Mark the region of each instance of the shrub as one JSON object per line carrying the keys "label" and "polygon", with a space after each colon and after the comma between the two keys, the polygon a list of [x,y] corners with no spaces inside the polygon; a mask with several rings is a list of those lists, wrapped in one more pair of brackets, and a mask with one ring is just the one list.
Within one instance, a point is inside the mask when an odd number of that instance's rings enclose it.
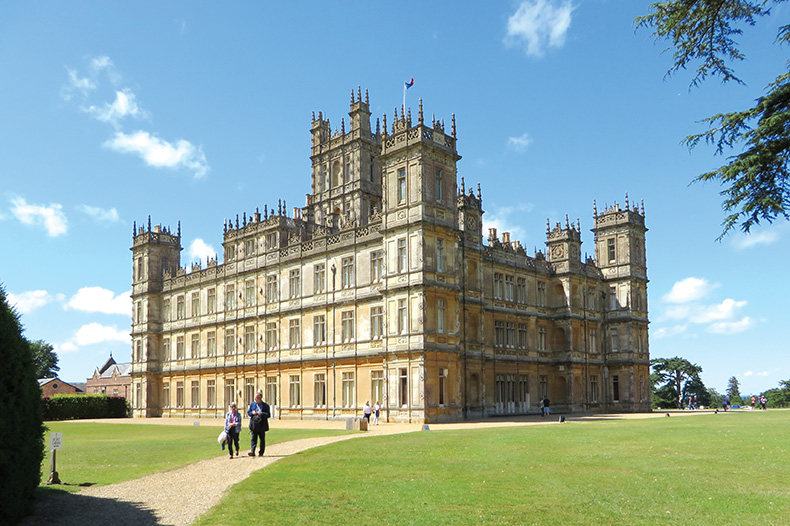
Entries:
{"label": "shrub", "polygon": [[58,394],[51,397],[42,399],[44,420],[96,419],[107,418],[123,418],[128,416],[128,405],[125,398],[119,397],[109,397],[105,395]]}
{"label": "shrub", "polygon": [[45,428],[43,424],[40,398],[41,392],[36,378],[33,358],[28,345],[22,334],[23,330],[17,313],[7,302],[5,290],[0,286],[0,431],[0,524],[14,524],[33,511],[35,502],[35,491],[40,482],[41,466],[44,456],[44,445],[43,440]]}

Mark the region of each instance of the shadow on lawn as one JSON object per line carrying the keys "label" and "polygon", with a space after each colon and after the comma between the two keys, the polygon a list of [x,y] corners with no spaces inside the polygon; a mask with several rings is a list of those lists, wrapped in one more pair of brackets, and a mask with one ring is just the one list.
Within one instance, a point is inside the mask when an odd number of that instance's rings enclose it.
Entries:
{"label": "shadow on lawn", "polygon": [[36,512],[26,518],[19,524],[25,526],[33,526],[47,524],[56,524],[60,526],[84,526],[88,524],[105,524],[109,523],[120,526],[154,526],[160,524],[154,513],[142,507],[141,503],[132,503],[71,493],[64,491],[45,488],[41,488],[37,493]]}

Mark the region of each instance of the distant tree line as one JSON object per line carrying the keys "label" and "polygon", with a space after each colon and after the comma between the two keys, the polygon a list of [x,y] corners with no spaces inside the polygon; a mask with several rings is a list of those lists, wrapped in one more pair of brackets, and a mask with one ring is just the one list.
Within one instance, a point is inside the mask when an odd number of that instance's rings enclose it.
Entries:
{"label": "distant tree line", "polygon": [[[680,357],[672,358],[658,358],[651,360],[652,373],[650,378],[652,387],[651,398],[653,409],[683,408],[687,407],[688,401],[694,397],[699,407],[721,407],[725,394],[729,397],[730,405],[751,405],[751,395],[741,395],[739,382],[735,376],[729,378],[726,393],[720,393],[714,389],[705,386],[700,377],[702,370],[700,366]],[[777,388],[772,389],[760,394],[766,397],[768,407],[780,408],[785,407],[790,407],[790,380],[781,380]]]}

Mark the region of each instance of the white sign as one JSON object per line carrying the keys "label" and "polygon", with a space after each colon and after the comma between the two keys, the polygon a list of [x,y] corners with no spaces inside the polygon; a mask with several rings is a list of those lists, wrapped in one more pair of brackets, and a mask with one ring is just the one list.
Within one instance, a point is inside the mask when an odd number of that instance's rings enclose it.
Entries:
{"label": "white sign", "polygon": [[63,439],[63,433],[56,433],[52,432],[54,433],[50,433],[50,450],[58,450],[62,449]]}

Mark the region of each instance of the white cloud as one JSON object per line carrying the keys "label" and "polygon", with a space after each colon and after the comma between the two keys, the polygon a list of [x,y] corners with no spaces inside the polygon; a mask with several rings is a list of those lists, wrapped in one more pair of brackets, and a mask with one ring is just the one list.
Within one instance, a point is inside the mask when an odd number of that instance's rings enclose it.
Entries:
{"label": "white cloud", "polygon": [[36,205],[28,204],[25,199],[20,197],[12,199],[13,208],[11,210],[12,214],[21,222],[26,225],[37,226],[43,226],[47,233],[51,237],[56,237],[66,233],[68,228],[66,216],[62,212],[62,206],[59,204],[52,204],[48,206]]}
{"label": "white cloud", "polygon": [[8,303],[16,309],[20,314],[28,314],[41,307],[53,301],[55,298],[46,291],[44,290],[36,290],[32,291],[28,291],[18,294],[8,293]]}
{"label": "white cloud", "polygon": [[61,344],[54,344],[53,347],[56,353],[60,354],[61,353],[74,352],[80,349],[72,342],[66,342]]}
{"label": "white cloud", "polygon": [[127,88],[115,92],[116,97],[112,104],[105,103],[100,106],[91,105],[84,110],[98,120],[102,122],[108,123],[117,128],[120,121],[126,117],[143,118],[147,118],[147,115],[138,105],[134,94]]}
{"label": "white cloud", "polygon": [[487,238],[489,228],[497,228],[497,235],[501,241],[503,232],[510,232],[511,241],[518,241],[525,242],[526,231],[519,225],[525,223],[518,218],[514,222],[511,218],[512,215],[520,213],[526,214],[532,211],[534,207],[534,203],[522,203],[516,206],[509,206],[497,208],[486,213],[484,220],[483,231],[483,235]]}
{"label": "white cloud", "polygon": [[131,291],[127,291],[116,296],[112,291],[99,287],[83,287],[69,300],[68,307],[77,310],[85,312],[96,312],[108,314],[118,314],[127,316],[131,316],[132,310]]}
{"label": "white cloud", "polygon": [[196,238],[190,245],[188,253],[191,261],[197,260],[200,261],[207,260],[216,256],[216,250],[212,246],[207,244],[200,238]]}
{"label": "white cloud", "polygon": [[97,73],[105,69],[112,68],[114,64],[108,56],[100,56],[94,57],[91,61],[91,69]]}
{"label": "white cloud", "polygon": [[711,290],[719,286],[716,284],[710,285],[707,280],[693,277],[689,277],[675,283],[669,293],[665,295],[662,299],[669,303],[685,303],[697,300],[702,298]]}
{"label": "white cloud", "polygon": [[650,332],[653,339],[659,339],[674,336],[686,332],[688,325],[677,325],[667,328],[661,328]]}
{"label": "white cloud", "polygon": [[744,373],[743,372],[743,376],[761,376],[765,377],[770,375],[770,372],[768,371],[756,372],[756,373],[752,371],[748,371]]}
{"label": "white cloud", "polygon": [[127,343],[131,343],[131,339],[129,330],[119,330],[114,326],[107,326],[96,323],[90,323],[79,328],[76,332],[72,343],[77,346],[83,346],[106,342],[117,341]]}
{"label": "white cloud", "polygon": [[115,207],[109,210],[97,207],[86,205],[80,205],[79,210],[103,223],[113,223],[121,221],[119,215]]}
{"label": "white cloud", "polygon": [[529,0],[521,2],[517,12],[508,18],[506,43],[511,44],[516,43],[524,46],[526,54],[537,57],[542,57],[547,47],[562,47],[571,22],[571,14],[575,9],[569,0],[559,2],[551,0]]}
{"label": "white cloud", "polygon": [[67,73],[69,78],[68,85],[63,91],[63,95],[66,100],[70,99],[74,91],[81,92],[84,96],[88,92],[96,89],[96,85],[94,81],[89,78],[84,77],[80,77],[76,70],[67,68]]}
{"label": "white cloud", "polygon": [[175,169],[184,168],[194,171],[195,178],[202,178],[209,172],[209,167],[202,149],[194,146],[186,140],[178,140],[174,145],[144,131],[138,131],[131,134],[116,132],[114,138],[105,142],[104,146],[120,153],[133,153],[139,155],[149,166]]}
{"label": "white cloud", "polygon": [[750,248],[760,244],[768,245],[772,244],[779,240],[780,236],[778,230],[766,230],[747,234],[741,234],[736,236],[733,240],[733,244],[735,248],[741,250]]}
{"label": "white cloud", "polygon": [[507,143],[507,147],[517,152],[522,152],[526,150],[526,149],[532,141],[527,132],[518,137],[509,137]]}
{"label": "white cloud", "polygon": [[737,321],[732,322],[726,321],[713,323],[709,328],[709,332],[720,334],[733,334],[743,332],[751,328],[754,324],[751,318],[747,316]]}

